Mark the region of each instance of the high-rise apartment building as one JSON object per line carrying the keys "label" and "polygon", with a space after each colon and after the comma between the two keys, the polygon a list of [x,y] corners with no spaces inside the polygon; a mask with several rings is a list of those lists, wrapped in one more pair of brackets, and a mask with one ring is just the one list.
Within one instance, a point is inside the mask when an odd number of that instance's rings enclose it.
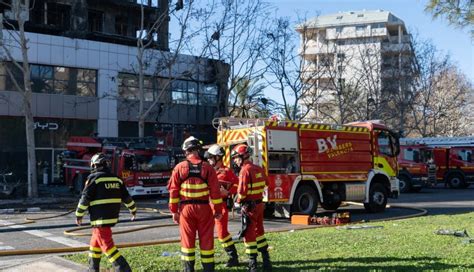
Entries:
{"label": "high-rise apartment building", "polygon": [[355,108],[357,103],[366,105],[367,118],[374,118],[368,111],[375,111],[373,107],[380,107],[387,102],[386,98],[388,94],[409,92],[410,84],[410,79],[413,75],[412,70],[413,55],[410,36],[407,32],[404,22],[390,12],[381,10],[369,11],[362,11],[344,12],[320,16],[307,21],[297,26],[296,31],[300,32],[300,53],[305,61],[304,70],[301,74],[306,86],[311,89],[310,96],[302,102],[302,107],[311,107],[312,111],[308,118],[325,118],[321,115],[326,108],[326,115],[331,113],[331,109],[327,107],[339,94],[352,92],[357,94],[348,95]]}

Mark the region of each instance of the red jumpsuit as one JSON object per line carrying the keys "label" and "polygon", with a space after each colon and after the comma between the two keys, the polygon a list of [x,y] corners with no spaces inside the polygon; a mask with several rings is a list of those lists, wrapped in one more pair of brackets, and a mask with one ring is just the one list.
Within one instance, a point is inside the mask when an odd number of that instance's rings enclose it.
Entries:
{"label": "red jumpsuit", "polygon": [[[204,162],[197,156],[190,154],[185,161],[178,164],[174,169],[169,182],[168,187],[170,196],[169,203],[169,208],[172,213],[179,213],[179,223],[181,239],[181,258],[184,262],[186,267],[192,267],[194,270],[196,232],[198,232],[201,258],[204,270],[210,270],[209,266],[214,267],[214,239],[213,235],[214,229],[214,214],[219,214],[221,209],[222,201],[215,170],[208,163]],[[213,205],[208,205],[210,200]]]}
{"label": "red jumpsuit", "polygon": [[228,195],[222,195],[224,203],[221,210],[222,214],[222,218],[218,220],[215,220],[216,229],[218,238],[224,248],[227,248],[233,245],[232,237],[228,230],[228,217],[229,213],[228,208],[225,202],[227,197],[231,197],[236,194],[239,180],[235,174],[228,168],[223,166],[217,170],[217,178],[219,182],[219,185],[224,187],[228,191],[229,191]]}
{"label": "red jumpsuit", "polygon": [[246,253],[252,256],[257,256],[257,251],[267,251],[268,247],[268,244],[264,235],[263,215],[264,209],[262,201],[264,188],[268,185],[268,179],[263,169],[249,161],[244,161],[239,174],[239,183],[237,192],[238,194],[238,202],[244,206],[251,203],[250,209],[247,212],[250,218],[250,223],[244,237],[244,243],[246,247]]}

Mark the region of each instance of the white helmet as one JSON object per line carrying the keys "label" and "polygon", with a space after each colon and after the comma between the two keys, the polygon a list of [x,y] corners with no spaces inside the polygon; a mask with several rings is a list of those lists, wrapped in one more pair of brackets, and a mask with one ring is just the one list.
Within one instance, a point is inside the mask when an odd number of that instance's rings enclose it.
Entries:
{"label": "white helmet", "polygon": [[202,142],[198,139],[193,136],[190,136],[183,142],[182,147],[183,151],[187,151],[191,149],[200,149],[202,146]]}
{"label": "white helmet", "polygon": [[224,156],[224,149],[220,146],[217,144],[215,144],[213,145],[209,148],[207,152],[211,155],[218,156],[222,156],[220,157]]}

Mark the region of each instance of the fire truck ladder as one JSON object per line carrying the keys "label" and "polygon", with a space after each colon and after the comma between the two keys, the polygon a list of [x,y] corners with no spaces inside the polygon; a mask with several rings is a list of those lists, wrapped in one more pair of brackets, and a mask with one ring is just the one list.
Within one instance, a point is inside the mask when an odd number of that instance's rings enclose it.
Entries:
{"label": "fire truck ladder", "polygon": [[405,145],[416,144],[424,144],[428,146],[437,146],[441,147],[446,146],[444,147],[459,146],[474,146],[474,137],[472,136],[469,136],[465,137],[439,137],[417,138],[402,138],[400,139],[400,143]]}

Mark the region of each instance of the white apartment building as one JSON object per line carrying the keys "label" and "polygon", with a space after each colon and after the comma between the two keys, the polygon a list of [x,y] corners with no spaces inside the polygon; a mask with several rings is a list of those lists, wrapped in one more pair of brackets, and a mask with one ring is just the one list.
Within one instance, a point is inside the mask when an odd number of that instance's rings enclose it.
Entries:
{"label": "white apartment building", "polygon": [[[369,11],[359,11],[343,12],[316,17],[297,26],[296,30],[300,35],[300,53],[305,60],[305,65],[302,72],[302,78],[312,90],[312,97],[308,97],[303,103],[302,107],[310,106],[316,108],[325,103],[332,100],[337,91],[346,88],[352,88],[361,94],[353,99],[355,103],[363,99],[367,105],[367,113],[370,102],[380,102],[381,97],[388,92],[397,92],[407,87],[406,82],[412,59],[412,52],[409,35],[403,21],[388,11],[379,10]],[[308,117],[318,117],[318,110],[314,110]]]}

